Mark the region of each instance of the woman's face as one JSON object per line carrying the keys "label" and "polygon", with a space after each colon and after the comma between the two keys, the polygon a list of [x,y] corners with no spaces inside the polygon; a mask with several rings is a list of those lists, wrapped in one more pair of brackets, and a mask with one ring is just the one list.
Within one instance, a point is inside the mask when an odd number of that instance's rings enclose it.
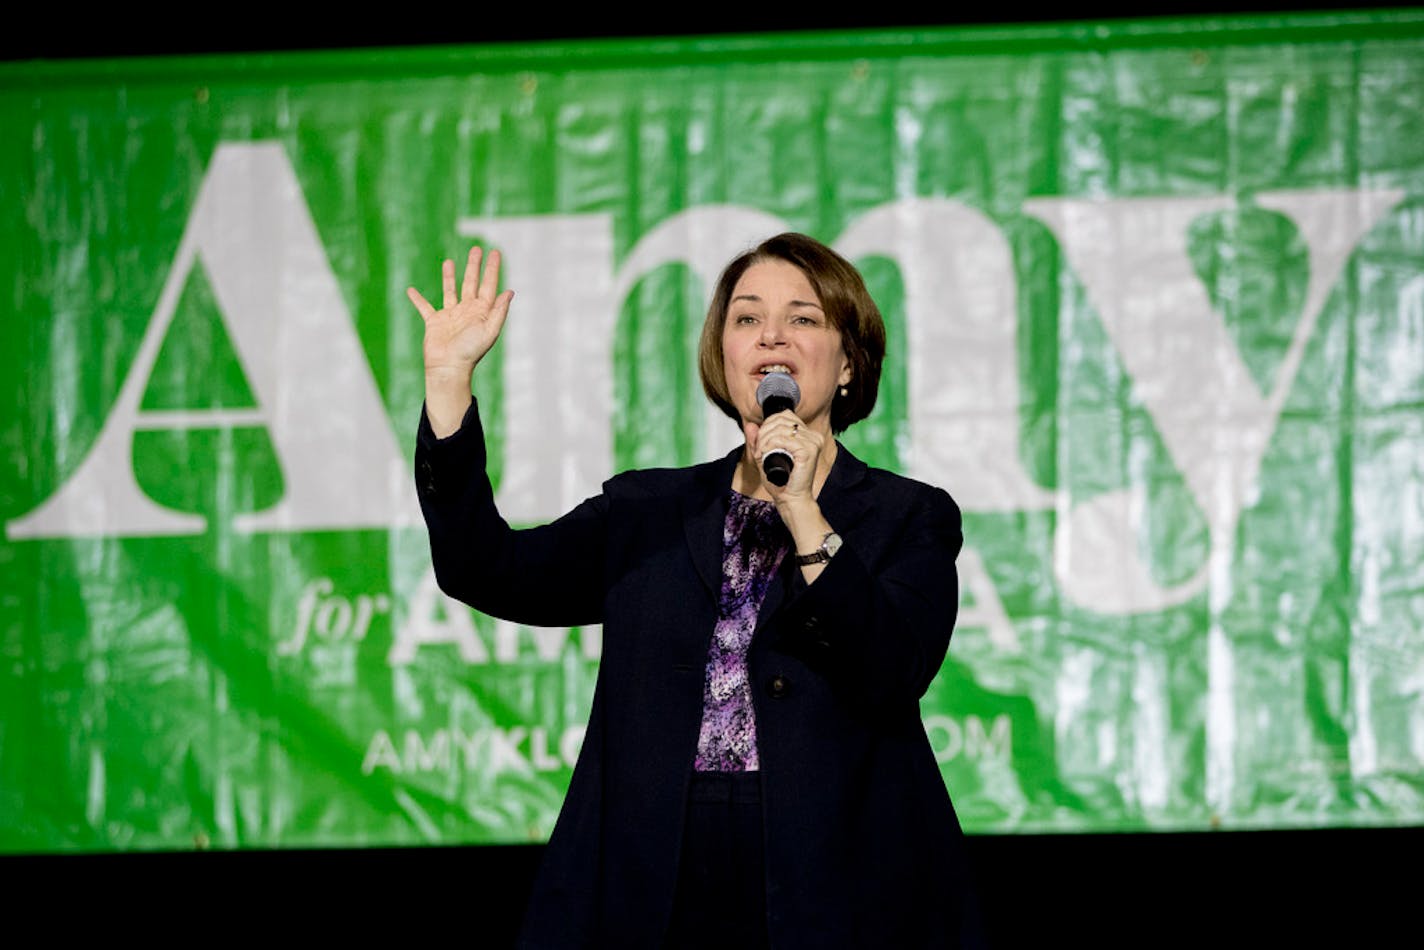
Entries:
{"label": "woman's face", "polygon": [[801,401],[795,412],[807,425],[830,434],[831,405],[838,388],[851,380],[850,365],[842,346],[840,334],[832,325],[806,275],[797,266],[783,260],[769,259],[751,265],[733,288],[722,335],[724,371],[731,400],[743,420],[761,422],[763,416],[754,396],[766,372],[779,371],[789,374],[800,387]]}

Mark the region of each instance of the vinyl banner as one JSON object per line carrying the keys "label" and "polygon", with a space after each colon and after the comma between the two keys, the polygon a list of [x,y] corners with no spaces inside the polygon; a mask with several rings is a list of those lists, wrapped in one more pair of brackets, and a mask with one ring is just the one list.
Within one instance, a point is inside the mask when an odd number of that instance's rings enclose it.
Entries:
{"label": "vinyl banner", "polygon": [[503,338],[475,375],[499,506],[513,524],[552,520],[625,468],[686,465],[725,454],[741,435],[701,394],[694,351],[713,280],[733,255],[779,230],[810,232],[858,263],[888,319],[889,350],[876,413],[843,437],[863,460],[945,487],[965,511],[960,620],[946,663],[921,704],[926,731],[967,830],[981,832],[1354,826],[1424,823],[1424,13],[1372,14],[12,65],[0,69],[0,525],[0,851],[340,846],[541,841],[549,834],[580,746],[602,647],[600,628],[536,629],[487,618],[438,591],[411,471],[423,386],[420,321],[404,288],[438,299],[440,262],[479,243],[502,248],[515,301]]}

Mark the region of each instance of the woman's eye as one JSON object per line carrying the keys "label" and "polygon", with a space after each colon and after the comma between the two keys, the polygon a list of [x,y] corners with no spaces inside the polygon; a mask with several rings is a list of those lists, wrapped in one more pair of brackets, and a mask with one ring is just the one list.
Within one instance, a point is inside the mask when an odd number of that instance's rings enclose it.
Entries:
{"label": "woman's eye", "polygon": [[806,315],[798,315],[793,318],[793,322],[802,325],[815,325],[816,321],[814,317]]}
{"label": "woman's eye", "polygon": [[745,325],[751,324],[756,322],[756,317],[749,315],[740,315],[735,318],[735,323]]}

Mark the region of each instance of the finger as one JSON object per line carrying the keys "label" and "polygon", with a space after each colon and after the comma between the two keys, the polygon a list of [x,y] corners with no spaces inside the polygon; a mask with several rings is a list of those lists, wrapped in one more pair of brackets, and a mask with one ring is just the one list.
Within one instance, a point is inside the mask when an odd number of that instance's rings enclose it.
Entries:
{"label": "finger", "polygon": [[498,287],[501,258],[500,251],[492,250],[489,255],[481,280],[479,290],[479,296],[486,300],[494,300]]}
{"label": "finger", "polygon": [[429,320],[436,312],[434,307],[413,287],[408,287],[406,292],[407,296],[418,311],[423,320]]}
{"label": "finger", "polygon": [[446,309],[453,307],[457,302],[456,295],[455,266],[453,260],[447,259],[442,262],[442,286],[443,300],[442,307]]}
{"label": "finger", "polygon": [[778,427],[784,426],[788,429],[795,425],[804,425],[798,417],[790,410],[783,410],[763,420],[764,425],[774,424]]}
{"label": "finger", "polygon": [[799,464],[812,460],[818,456],[822,446],[818,435],[803,428],[794,429],[784,426],[768,427],[762,429],[756,449],[759,455],[763,456],[775,450],[787,451]]}
{"label": "finger", "polygon": [[763,438],[774,437],[778,439],[791,437],[796,433],[804,428],[798,419],[788,412],[778,413],[763,421],[762,426]]}
{"label": "finger", "polygon": [[475,293],[482,254],[482,249],[478,246],[472,246],[468,256],[461,289],[461,300],[471,296]]}
{"label": "finger", "polygon": [[763,455],[773,451],[784,451],[796,458],[803,456],[806,451],[806,446],[793,437],[789,431],[769,431],[763,430],[758,445],[759,452]]}

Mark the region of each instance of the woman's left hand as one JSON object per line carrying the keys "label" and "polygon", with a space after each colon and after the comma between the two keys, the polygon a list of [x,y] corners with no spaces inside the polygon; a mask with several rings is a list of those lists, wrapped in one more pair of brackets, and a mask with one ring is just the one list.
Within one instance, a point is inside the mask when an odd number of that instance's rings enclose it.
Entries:
{"label": "woman's left hand", "polygon": [[[812,553],[832,529],[823,516],[816,498],[817,473],[828,437],[808,427],[789,410],[768,417],[759,427],[756,423],[745,423],[746,436],[759,466],[767,454],[774,450],[784,450],[791,455],[794,463],[786,486],[776,487],[763,477],[763,483],[791,535],[795,552],[801,554]],[[824,562],[800,567],[807,584],[814,581],[825,568]]]}
{"label": "woman's left hand", "polygon": [[778,506],[805,501],[814,501],[815,478],[825,440],[822,435],[810,429],[790,410],[773,415],[760,424],[746,423],[746,434],[759,465],[763,463],[766,456],[777,449],[790,453],[793,464],[787,484],[779,487],[763,478],[766,489]]}

